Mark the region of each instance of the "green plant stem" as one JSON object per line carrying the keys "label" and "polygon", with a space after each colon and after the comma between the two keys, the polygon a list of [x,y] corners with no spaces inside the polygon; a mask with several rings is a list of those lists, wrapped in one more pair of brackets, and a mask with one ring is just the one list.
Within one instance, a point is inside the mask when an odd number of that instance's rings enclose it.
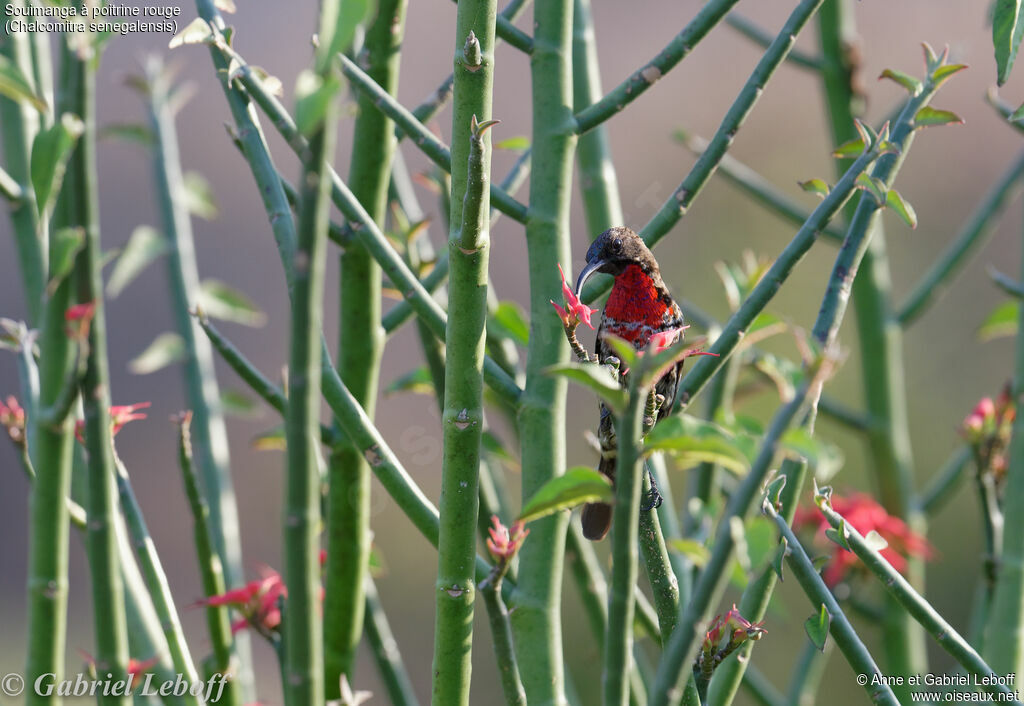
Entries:
{"label": "green plant stem", "polygon": [[764,674],[753,665],[749,665],[743,676],[742,686],[746,688],[748,694],[761,706],[792,706]]}
{"label": "green plant stem", "polygon": [[[612,570],[610,583],[608,617],[605,644],[603,678],[603,702],[605,706],[624,705],[628,702],[629,684],[628,679],[633,642],[634,591],[638,576],[638,552],[643,463],[641,452],[643,419],[649,391],[641,387],[640,381],[645,371],[642,361],[639,369],[630,378],[628,408],[617,418],[616,429],[617,443],[615,495],[616,518],[611,531]],[[670,638],[664,627],[671,629],[671,620],[660,622],[663,641]],[[659,595],[660,585],[655,587],[655,603],[661,608],[664,594]],[[659,610],[659,622],[663,611]]]}
{"label": "green plant stem", "polygon": [[[580,137],[577,150],[578,172],[587,228],[591,239],[608,228],[624,223],[615,169],[611,154],[611,148],[606,126],[600,125]],[[574,111],[578,113],[592,105],[601,97],[602,91],[596,39],[590,0],[575,0],[573,14],[573,89]]]}
{"label": "green plant stem", "polygon": [[575,115],[577,133],[583,134],[609,119],[622,110],[681,61],[732,8],[739,0],[713,0],[701,8],[693,20],[652,59],[606,95]]}
{"label": "green plant stem", "polygon": [[[440,140],[409,111],[400,104],[371,77],[352,61],[342,55],[341,59],[343,73],[360,92],[369,97],[368,104],[374,106],[390,118],[406,132],[427,157],[451,175],[454,164],[457,172],[461,150],[450,151]],[[490,185],[491,198],[496,208],[520,223],[525,223],[527,216],[527,208],[501,189],[497,184]]]}
{"label": "green plant stem", "polygon": [[[417,314],[428,324],[435,336],[443,337],[446,326],[446,316],[437,303],[411,271],[340,177],[331,171],[333,202],[352,223],[359,225],[356,232],[360,240],[380,265],[394,286],[398,288]],[[297,154],[304,154],[307,148],[291,117],[277,99],[265,91],[248,69],[243,69],[239,77],[246,89],[268,115],[275,126]],[[485,382],[507,401],[514,402],[521,392],[514,380],[488,356],[484,363]],[[220,50],[236,59],[238,55],[221,46]]]}
{"label": "green plant stem", "polygon": [[[1018,685],[1024,676],[1024,638],[1021,628],[1024,623],[1024,517],[1019,508],[1024,507],[1024,421],[1019,414],[1015,419],[1008,454],[1008,468],[1003,483],[1003,507],[1007,508],[995,590],[984,631],[984,653],[996,674],[1014,674]],[[1013,399],[1018,401],[1024,398],[1024,308],[1018,317],[1014,378],[1012,383]],[[1024,275],[1024,254],[1020,272]]]}
{"label": "green plant stem", "polygon": [[899,703],[867,649],[851,625],[837,602],[814,567],[799,541],[786,522],[775,510],[771,503],[765,503],[765,512],[776,524],[781,534],[788,541],[787,563],[817,612],[823,604],[830,617],[829,631],[855,674],[868,676],[868,681],[863,685],[871,703],[898,705]]}
{"label": "green plant stem", "polygon": [[[780,31],[762,57],[727,112],[721,124],[691,170],[665,203],[639,233],[648,245],[652,245],[662,238],[687,212],[690,206],[715,171],[720,161],[732,144],[737,133],[763,92],[769,80],[790,52],[798,34],[822,4],[822,0],[803,0],[790,15]],[[704,6],[703,13],[713,6],[713,2]]]}
{"label": "green plant stem", "polygon": [[[187,646],[165,573],[129,480],[126,468],[115,453],[114,460],[117,470],[117,484],[121,508],[124,514],[131,540],[138,556],[147,588],[164,631],[174,668],[190,686],[199,683],[199,676]],[[202,697],[192,694],[190,689],[183,697],[184,703],[198,705],[205,703]]]}
{"label": "green plant stem", "polygon": [[[370,550],[370,469],[359,450],[349,442],[332,447],[328,461],[329,486],[326,525],[327,545],[325,597],[324,601],[325,699],[340,699],[340,678],[343,673],[353,682],[356,653],[363,630],[364,600],[363,589],[367,579]],[[338,368],[342,381],[360,403],[370,420],[374,417],[384,336],[381,326],[381,269],[364,246],[357,241],[344,248],[340,259]],[[396,146],[393,123],[374,109],[370,98],[360,94],[352,141],[353,147],[349,175],[353,195],[366,207],[367,213],[383,231],[385,224],[392,161]],[[360,57],[368,74],[390,95],[397,90],[407,0],[383,0],[377,4],[376,15],[368,27]]]}
{"label": "green plant stem", "polygon": [[[226,590],[222,566],[213,546],[212,535],[208,524],[209,507],[201,492],[193,463],[192,448],[190,433],[191,413],[185,413],[177,420],[178,430],[178,458],[187,497],[193,520],[193,533],[204,597],[209,597],[223,594]],[[232,681],[232,650],[233,640],[229,615],[227,607],[207,604],[205,609],[208,633],[213,653],[212,666],[216,673],[228,676],[221,699],[218,703],[222,703],[226,706],[237,706],[240,702],[239,694]]]}
{"label": "green plant stem", "polygon": [[939,299],[944,288],[949,285],[966,263],[971,255],[979,249],[995,229],[995,221],[1007,204],[1019,193],[1024,175],[1024,154],[1022,154],[990,189],[971,216],[964,224],[958,234],[907,297],[896,316],[899,323],[905,327],[911,324]]}
{"label": "green plant stem", "polygon": [[365,589],[366,611],[365,627],[367,640],[373,652],[377,666],[391,702],[395,706],[418,706],[419,702],[394,638],[373,579],[368,577]]}
{"label": "green plant stem", "polygon": [[[287,445],[284,534],[284,579],[288,588],[287,617],[284,621],[284,699],[286,706],[317,706],[324,703],[323,630],[319,616],[320,600],[319,530],[321,507],[320,475],[318,465],[319,418],[324,347],[322,332],[325,255],[330,203],[329,161],[333,153],[338,111],[336,96],[328,96],[322,117],[310,127],[308,150],[303,159],[294,259],[292,264],[293,292],[291,311],[288,406],[285,421]],[[323,0],[320,9],[319,30],[320,44],[315,55],[315,74],[325,84],[339,80],[333,53],[335,37],[344,31],[339,0]]]}
{"label": "green plant stem", "polygon": [[500,592],[500,582],[494,583],[485,581],[479,588],[483,596],[491,628],[505,702],[509,706],[526,706],[526,698],[520,677],[508,612]]}
{"label": "green plant stem", "polygon": [[[639,530],[638,537],[641,554],[643,558],[657,613],[662,645],[667,644],[674,628],[679,609],[680,592],[678,580],[673,570],[661,526],[658,513],[653,509],[639,514]],[[650,479],[644,474],[642,481],[642,489],[644,493],[650,492]]]}
{"label": "green plant stem", "polygon": [[455,77],[453,100],[453,165],[467,164],[466,172],[456,168],[452,174],[451,207],[449,218],[449,308],[452,313],[447,322],[444,409],[442,416],[443,443],[438,570],[435,588],[435,620],[432,703],[439,706],[469,704],[474,606],[476,597],[473,563],[479,507],[479,474],[483,425],[483,363],[486,340],[489,228],[490,139],[487,131],[492,102],[496,0],[462,1],[458,8],[454,55]]}
{"label": "green plant stem", "polygon": [[940,470],[935,473],[932,482],[919,493],[920,510],[927,515],[931,515],[935,513],[950,499],[964,477],[964,471],[971,460],[972,456],[970,448],[964,445],[951,455]]}
{"label": "green plant stem", "polygon": [[0,168],[0,194],[10,202],[13,207],[19,207],[25,195],[23,189],[13,177],[4,169]]}
{"label": "green plant stem", "polygon": [[[496,17],[496,32],[497,36],[506,41],[509,45],[518,49],[528,55],[532,53],[533,49],[533,39],[524,32],[513,25],[512,20],[522,6],[521,3],[512,2],[509,4],[513,11],[511,18],[504,12]],[[457,4],[459,0],[454,0]]]}
{"label": "green plant stem", "polygon": [[[727,14],[725,18],[725,23],[738,32],[763,48],[767,48],[774,38],[770,33],[739,12],[734,11]],[[794,48],[787,58],[796,66],[814,71],[820,71],[822,67],[821,59]]]}
{"label": "green plant stem", "polygon": [[[719,173],[749,196],[782,218],[796,225],[801,225],[808,219],[810,212],[801,205],[791,199],[753,169],[731,155],[724,154],[716,166]],[[689,150],[698,155],[702,155],[708,149],[709,143],[702,138],[679,131],[677,134]],[[843,230],[827,224],[821,233],[830,239],[840,243],[844,236]]]}
{"label": "green plant stem", "polygon": [[793,668],[787,695],[789,704],[793,706],[814,706],[817,700],[816,694],[835,643],[826,641],[823,651],[811,642],[807,640]]}
{"label": "green plant stem", "polygon": [[[827,499],[817,503],[821,512],[835,529],[845,524],[845,537],[850,549],[880,581],[890,595],[894,597],[905,610],[935,638],[939,645],[970,673],[978,677],[988,677],[994,674],[1004,674],[991,668],[961,635],[942,617],[878,551],[870,547],[857,529],[832,508]],[[991,694],[1011,694],[1011,690],[1005,685],[979,683],[981,690]]]}
{"label": "green plant stem", "polygon": [[691,673],[689,668],[699,647],[698,636],[712,616],[712,611],[723,591],[728,578],[726,574],[732,558],[735,541],[730,525],[734,518],[743,519],[751,509],[770,468],[781,437],[792,422],[808,396],[809,383],[804,383],[791,400],[777,411],[766,433],[760,450],[749,471],[732,494],[723,516],[720,520],[710,557],[694,586],[690,601],[681,612],[671,639],[663,653],[654,683],[649,690],[650,706],[667,706],[682,695],[682,685]]}
{"label": "green plant stem", "polygon": [[[69,167],[76,190],[78,221],[84,229],[85,243],[77,257],[74,274],[78,302],[94,302],[95,308],[88,336],[89,351],[81,392],[84,410],[84,435],[88,458],[88,526],[87,539],[96,641],[96,666],[98,673],[111,672],[113,680],[127,678],[128,645],[122,580],[119,572],[115,524],[116,507],[114,459],[110,433],[110,394],[106,342],[105,310],[103,305],[96,163],[96,146],[95,79],[98,57],[93,56],[86,59],[76,58],[73,67],[76,100],[85,129],[77,144]],[[130,703],[129,697],[102,696],[98,702],[104,706]],[[59,503],[54,508],[58,513],[63,503]]]}
{"label": "green plant stem", "polygon": [[[535,47],[531,59],[532,133],[532,171],[529,196],[530,214],[526,229],[530,288],[529,303],[530,326],[525,389],[518,409],[522,470],[522,496],[524,503],[547,481],[565,471],[565,446],[566,382],[544,374],[546,367],[569,360],[561,321],[552,314],[550,300],[560,301],[562,296],[555,263],[570,263],[569,215],[573,156],[576,141],[572,116],[572,0],[536,0],[534,9]],[[539,706],[561,706],[566,703],[561,626],[561,593],[567,512],[532,522],[531,535],[521,550],[518,594],[511,613],[521,674],[528,701]]]}

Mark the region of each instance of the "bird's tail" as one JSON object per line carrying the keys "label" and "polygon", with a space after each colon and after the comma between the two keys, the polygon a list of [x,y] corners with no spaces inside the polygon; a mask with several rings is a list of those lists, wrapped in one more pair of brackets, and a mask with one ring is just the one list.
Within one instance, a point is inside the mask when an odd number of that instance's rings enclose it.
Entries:
{"label": "bird's tail", "polygon": [[[584,506],[581,515],[582,530],[585,537],[590,540],[595,541],[603,539],[607,534],[611,526],[612,518],[612,506],[607,503],[589,503]],[[599,472],[614,481],[616,461],[615,456],[602,457],[598,468]]]}

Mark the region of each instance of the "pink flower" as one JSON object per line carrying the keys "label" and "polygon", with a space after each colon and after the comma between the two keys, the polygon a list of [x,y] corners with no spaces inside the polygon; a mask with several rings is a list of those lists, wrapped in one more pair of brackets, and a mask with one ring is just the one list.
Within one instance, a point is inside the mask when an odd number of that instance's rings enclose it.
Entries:
{"label": "pink flower", "polygon": [[[908,557],[931,558],[935,552],[927,540],[910,529],[902,519],[890,515],[880,504],[867,494],[857,493],[844,498],[833,495],[831,502],[832,508],[863,536],[875,530],[889,544],[880,553],[897,572],[905,571]],[[832,556],[822,575],[827,585],[833,587],[847,579],[851,571],[861,564],[856,555],[825,538],[825,530],[832,526],[816,507],[804,507],[797,510],[793,524],[794,528],[815,527],[819,543],[829,543]]]}
{"label": "pink flower", "polygon": [[250,626],[266,636],[279,628],[281,621],[279,599],[287,596],[287,589],[280,574],[274,570],[267,569],[263,578],[249,582],[243,587],[226,591],[222,594],[211,596],[201,601],[196,605],[221,606],[230,606],[238,609],[243,616],[231,624],[233,634]]}
{"label": "pink flower", "polygon": [[[159,661],[159,657],[155,656],[146,660],[139,660],[135,658],[130,658],[127,667],[128,674],[137,678],[149,672]],[[95,669],[96,662],[94,657],[89,653],[79,649],[78,651],[89,666]]]}
{"label": "pink flower", "polygon": [[593,330],[594,326],[591,321],[591,316],[599,310],[589,307],[581,302],[567,283],[561,265],[557,264],[561,278],[563,293],[567,304],[564,309],[552,300],[551,303],[566,327],[573,327],[581,321]]}
{"label": "pink flower", "polygon": [[0,399],[0,425],[7,429],[8,433],[13,442],[19,446],[25,444],[25,437],[26,419],[25,412],[14,396],[7,396],[6,403]]}
{"label": "pink flower", "polygon": [[522,521],[518,521],[512,525],[511,530],[503,525],[497,515],[492,515],[492,521],[493,527],[488,529],[490,536],[486,541],[487,548],[495,560],[508,562],[515,556],[529,532]]}
{"label": "pink flower", "polygon": [[96,310],[96,302],[89,302],[73,306],[65,311],[65,320],[68,325],[66,332],[69,337],[75,340],[83,341],[88,337],[90,326]]}
{"label": "pink flower", "polygon": [[705,648],[711,650],[716,649],[724,635],[729,635],[730,643],[733,647],[737,646],[747,639],[759,640],[767,632],[763,627],[763,622],[752,623],[742,616],[734,603],[732,609],[725,614],[716,616],[711,623],[705,637]]}
{"label": "pink flower", "polygon": [[[132,421],[146,419],[147,415],[138,411],[138,410],[150,407],[151,402],[142,402],[129,405],[112,405],[109,410],[111,423],[111,435],[114,436],[128,423]],[[76,423],[76,437],[80,443],[84,443],[84,420],[78,420]]]}

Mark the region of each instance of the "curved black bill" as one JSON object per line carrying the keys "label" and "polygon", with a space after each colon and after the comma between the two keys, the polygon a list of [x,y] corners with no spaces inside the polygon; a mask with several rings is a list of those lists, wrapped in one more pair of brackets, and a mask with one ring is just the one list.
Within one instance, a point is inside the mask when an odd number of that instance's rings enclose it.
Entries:
{"label": "curved black bill", "polygon": [[608,261],[600,259],[592,262],[588,262],[586,266],[581,271],[578,277],[575,288],[575,293],[578,299],[582,292],[583,286],[590,276],[599,271]]}

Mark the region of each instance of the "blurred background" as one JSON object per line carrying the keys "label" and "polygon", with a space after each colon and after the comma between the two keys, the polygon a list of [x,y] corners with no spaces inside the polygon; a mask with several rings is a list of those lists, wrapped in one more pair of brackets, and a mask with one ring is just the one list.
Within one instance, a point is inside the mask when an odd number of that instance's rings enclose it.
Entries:
{"label": "blurred background", "polygon": [[[896,185],[917,210],[920,224],[913,232],[887,212],[885,218],[897,302],[901,300],[966,219],[1024,142],[983,100],[996,75],[985,4],[905,0],[898,3],[854,3],[861,37],[868,120],[876,123],[906,97],[899,85],[873,80],[885,67],[922,75],[921,42],[950,46],[951,60],[971,65],[943,88],[933,105],[959,113],[967,124],[921,132]],[[190,46],[168,53],[166,35],[138,35],[112,40],[103,58],[99,81],[99,124],[146,121],[143,102],[124,82],[149,54],[167,55],[196,93],[178,117],[183,166],[208,178],[220,208],[219,218],[194,223],[201,276],[218,278],[246,292],[268,315],[262,329],[223,323],[222,330],[267,374],[276,378],[287,359],[287,298],[274,242],[247,167],[221,126],[230,119],[206,49]],[[180,370],[174,366],[146,376],[131,375],[126,365],[160,333],[172,328],[164,267],[157,264],[108,305],[113,403],[152,402],[148,421],[131,424],[118,437],[119,451],[128,466],[192,643],[193,654],[206,654],[202,612],[183,608],[202,596],[191,539],[191,521],[174,458],[175,433],[168,419],[184,405]],[[960,443],[955,427],[981,395],[995,394],[1012,372],[1012,338],[979,344],[975,329],[1002,298],[985,271],[992,264],[1016,278],[1020,253],[1021,207],[1013,205],[990,240],[941,299],[906,335],[907,386],[918,480],[924,483]],[[694,159],[672,136],[677,127],[710,138],[762,51],[729,27],[719,26],[679,66],[608,124],[627,224],[639,230],[686,174]],[[685,218],[657,249],[671,291],[724,320],[729,309],[712,265],[719,260],[738,260],[744,248],[772,258],[796,231],[716,176]],[[770,84],[730,151],[811,209],[818,201],[795,184],[810,177],[835,178],[818,79],[806,71],[784,64]],[[378,583],[396,637],[422,700],[429,700],[436,554],[377,485],[372,529],[386,568]],[[247,570],[255,578],[260,563],[280,568],[283,453],[253,449],[253,437],[279,423],[268,409],[256,418],[228,419]],[[0,673],[23,670],[25,642],[28,486],[10,444],[0,445]],[[700,8],[698,0],[651,0],[636,4],[594,0],[594,11],[604,89],[610,89],[663,47]],[[977,501],[967,485],[931,524],[930,539],[939,551],[928,567],[928,596],[953,625],[964,629],[981,563]],[[241,0],[231,21],[237,28],[234,44],[244,57],[282,79],[289,106],[296,74],[310,63],[315,4]],[[149,154],[138,145],[102,140],[99,155],[102,237],[105,248],[121,247],[138,224],[158,224]],[[414,0],[409,8],[399,93],[402,103],[416,106],[451,70],[456,5],[446,0]],[[410,472],[436,502],[440,476],[440,424],[433,399],[406,393],[380,399],[378,424]],[[755,662],[783,686],[804,637],[802,623],[812,607],[791,581],[784,583],[768,622],[768,637],[754,651]],[[495,141],[531,133],[529,60],[504,44],[497,51],[494,107]],[[813,324],[836,248],[823,242],[814,248],[769,307],[799,327]],[[499,297],[527,303],[524,228],[505,217],[493,230],[492,276]],[[597,655],[570,582],[566,583],[563,627],[568,659],[584,704],[598,703],[594,664]],[[81,540],[72,537],[69,672],[78,672],[79,650],[93,650],[88,579]],[[0,316],[21,319],[27,314],[6,213],[0,220]],[[840,489],[870,489],[859,439],[824,419],[817,433],[843,447],[847,464],[833,482]],[[474,658],[473,703],[496,703],[500,695],[486,621],[478,621]],[[596,419],[593,395],[570,389],[568,464],[595,462],[581,435]],[[853,407],[861,405],[855,335],[849,321],[840,336],[850,358],[827,390]],[[382,387],[419,364],[414,329],[406,326],[386,348]],[[864,703],[845,662],[834,658],[826,674],[829,704]],[[737,6],[774,35],[796,2],[761,0]],[[255,637],[262,703],[281,704],[273,653]],[[337,250],[328,259],[327,340],[336,341]],[[578,272],[589,237],[576,196],[572,212],[573,270]],[[279,170],[294,179],[299,166],[271,129],[266,130]],[[18,392],[15,357],[0,356],[0,395]],[[443,238],[435,195],[419,189],[435,245]],[[334,164],[347,174],[353,109],[347,111]],[[368,654],[363,653],[356,683],[385,699]],[[1014,105],[1024,100],[1024,71],[1019,69],[1001,93]],[[414,174],[429,164],[407,143],[402,149]],[[517,154],[495,152],[495,181],[508,169]],[[448,109],[431,126],[447,139],[451,132]],[[221,387],[240,390],[242,384],[222,365]],[[797,45],[816,52],[814,21]],[[932,649],[935,670],[951,666],[944,653]],[[859,622],[870,645],[879,644],[873,626]],[[771,413],[767,396],[751,408],[756,415]],[[774,349],[794,357],[793,343],[781,340]],[[194,17],[194,6],[184,4],[181,25]],[[685,486],[685,472],[672,476],[677,491]],[[517,23],[529,32],[531,10]]]}

